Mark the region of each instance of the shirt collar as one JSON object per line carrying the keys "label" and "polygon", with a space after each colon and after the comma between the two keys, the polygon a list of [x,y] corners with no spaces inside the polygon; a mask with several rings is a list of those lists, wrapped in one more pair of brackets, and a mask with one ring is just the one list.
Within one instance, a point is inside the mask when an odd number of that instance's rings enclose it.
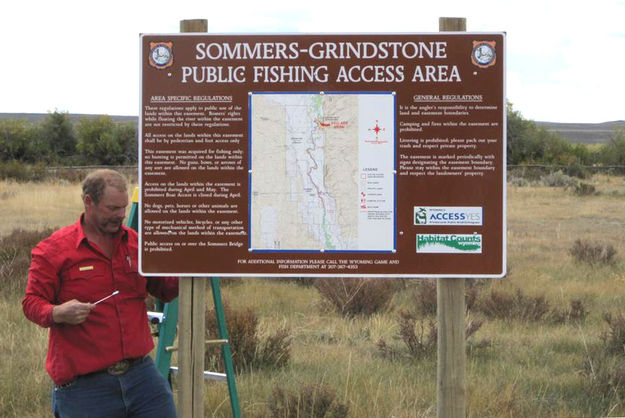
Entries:
{"label": "shirt collar", "polygon": [[[82,225],[84,218],[84,213],[82,213],[79,218],[79,219],[75,225],[77,232],[77,236],[75,244],[75,248],[77,249],[83,241],[87,241],[87,238],[84,232],[83,225]],[[115,235],[116,238],[120,239],[125,242],[128,238],[128,227],[122,225],[119,231]]]}

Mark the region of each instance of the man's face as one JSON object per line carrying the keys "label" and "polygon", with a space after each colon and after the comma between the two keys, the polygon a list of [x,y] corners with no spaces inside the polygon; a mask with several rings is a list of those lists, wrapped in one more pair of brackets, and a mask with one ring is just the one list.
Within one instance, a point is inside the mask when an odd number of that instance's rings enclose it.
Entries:
{"label": "man's face", "polygon": [[121,191],[113,187],[106,186],[102,197],[97,204],[93,201],[90,195],[85,196],[84,200],[85,206],[85,213],[86,221],[91,223],[103,233],[114,234],[119,230],[123,222],[125,215],[125,211],[128,204],[128,196],[126,191]]}

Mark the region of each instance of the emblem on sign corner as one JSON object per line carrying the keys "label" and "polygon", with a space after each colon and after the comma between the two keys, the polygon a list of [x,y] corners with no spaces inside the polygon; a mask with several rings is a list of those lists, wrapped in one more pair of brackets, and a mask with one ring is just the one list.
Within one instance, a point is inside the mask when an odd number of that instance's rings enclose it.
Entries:
{"label": "emblem on sign corner", "polygon": [[149,64],[153,67],[159,69],[164,69],[169,67],[173,65],[173,42],[150,42],[149,60]]}
{"label": "emblem on sign corner", "polygon": [[473,41],[473,47],[471,55],[471,59],[473,64],[481,68],[486,68],[494,65],[496,61],[496,51],[495,49],[496,45],[496,41]]}

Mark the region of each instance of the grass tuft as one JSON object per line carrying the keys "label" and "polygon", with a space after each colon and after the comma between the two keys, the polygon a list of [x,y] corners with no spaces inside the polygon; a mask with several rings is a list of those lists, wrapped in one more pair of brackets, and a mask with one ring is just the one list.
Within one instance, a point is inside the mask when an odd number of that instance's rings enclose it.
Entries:
{"label": "grass tuft", "polygon": [[588,196],[595,195],[598,193],[594,185],[582,182],[575,186],[574,190],[574,194],[578,196]]}
{"label": "grass tuft", "polygon": [[614,315],[610,313],[604,313],[603,318],[609,327],[608,331],[602,334],[602,340],[606,351],[611,354],[625,355],[625,316],[620,311],[618,314]]}

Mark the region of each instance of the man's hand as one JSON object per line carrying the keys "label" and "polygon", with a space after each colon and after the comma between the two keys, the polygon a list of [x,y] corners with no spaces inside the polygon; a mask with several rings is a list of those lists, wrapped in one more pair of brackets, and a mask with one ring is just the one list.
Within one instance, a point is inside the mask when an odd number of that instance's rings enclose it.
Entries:
{"label": "man's hand", "polygon": [[66,323],[74,325],[82,323],[87,317],[95,305],[90,303],[82,303],[75,299],[74,299],[53,307],[53,319],[55,323]]}

